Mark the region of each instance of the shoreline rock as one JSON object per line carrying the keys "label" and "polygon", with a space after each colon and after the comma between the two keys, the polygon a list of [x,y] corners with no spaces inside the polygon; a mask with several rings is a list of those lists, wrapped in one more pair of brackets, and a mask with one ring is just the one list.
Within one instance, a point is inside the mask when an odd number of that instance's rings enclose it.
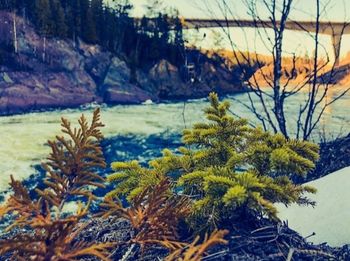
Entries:
{"label": "shoreline rock", "polygon": [[231,71],[217,64],[212,60],[196,50],[190,50],[202,58],[197,67],[196,79],[192,81],[185,76],[184,68],[177,68],[164,59],[152,65],[132,70],[124,60],[96,45],[90,45],[81,41],[63,40],[55,38],[45,38],[37,34],[34,28],[21,17],[16,16],[18,44],[18,53],[14,53],[13,42],[12,14],[4,11],[0,11],[0,83],[0,115],[8,115],[45,109],[62,108],[75,108],[87,103],[106,103],[110,105],[121,104],[140,104],[148,100],[156,102],[168,100],[203,98],[213,91],[223,94],[242,92],[244,88]]}

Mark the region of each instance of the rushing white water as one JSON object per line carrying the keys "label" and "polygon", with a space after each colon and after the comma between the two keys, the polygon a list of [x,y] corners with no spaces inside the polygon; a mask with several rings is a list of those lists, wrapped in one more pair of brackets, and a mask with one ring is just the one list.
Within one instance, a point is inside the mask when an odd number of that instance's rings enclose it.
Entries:
{"label": "rushing white water", "polygon": [[[9,177],[12,173],[16,178],[21,179],[27,177],[34,172],[32,167],[44,160],[50,149],[45,144],[48,139],[52,139],[56,135],[60,133],[60,118],[64,117],[70,120],[75,124],[82,113],[90,120],[93,109],[70,109],[68,110],[43,112],[4,117],[0,117],[0,132],[1,136],[0,155],[0,191],[6,187],[9,181]],[[129,106],[120,106],[101,108],[103,124],[107,125],[103,128],[103,132],[106,137],[125,134],[148,135],[169,131],[174,132],[180,131],[184,128],[184,123],[182,115],[183,109],[183,103],[177,103],[173,104],[160,104]],[[187,106],[186,112],[192,116],[187,118],[188,122],[193,122],[195,116],[198,121],[201,109],[206,104],[196,101]]]}
{"label": "rushing white water", "polygon": [[[34,173],[33,166],[44,160],[50,149],[44,145],[48,139],[52,139],[60,131],[60,117],[63,116],[75,123],[79,117],[83,112],[89,119],[93,108],[89,109],[78,109],[60,110],[45,112],[31,113],[20,115],[0,117],[0,133],[1,137],[0,150],[0,191],[6,188],[9,181],[9,177],[12,173],[17,179],[23,179]],[[203,110],[208,104],[206,99],[186,102],[185,107],[183,102],[164,104],[154,104],[126,106],[102,107],[102,120],[106,126],[103,130],[104,136],[109,137],[119,135],[131,134],[149,136],[147,135],[169,132],[181,132],[185,126],[189,127],[194,123],[204,119]],[[321,125],[327,127],[327,130],[335,135],[342,131],[348,131],[350,124],[350,94],[338,102],[332,105],[326,113]],[[241,94],[229,97],[232,105],[231,109],[234,113],[254,121],[254,118],[247,108],[246,108],[239,103],[244,102],[248,102],[247,94]],[[287,108],[287,116],[288,120],[295,119],[297,110],[299,106],[299,99],[289,101]]]}

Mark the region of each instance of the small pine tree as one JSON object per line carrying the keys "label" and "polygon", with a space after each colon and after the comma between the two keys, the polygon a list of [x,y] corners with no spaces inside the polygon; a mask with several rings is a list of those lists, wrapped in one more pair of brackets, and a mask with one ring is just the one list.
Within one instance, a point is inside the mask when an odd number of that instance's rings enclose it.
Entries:
{"label": "small pine tree", "polygon": [[64,38],[68,35],[67,34],[68,29],[66,24],[64,11],[61,5],[60,1],[56,0],[51,0],[50,2],[51,10],[51,14],[53,26],[53,33],[54,35],[59,37]]}
{"label": "small pine tree", "polygon": [[97,43],[98,39],[98,37],[96,29],[96,24],[94,18],[93,11],[91,6],[90,5],[86,11],[84,24],[82,24],[82,31],[84,40],[88,42],[89,43]]}
{"label": "small pine tree", "polygon": [[77,41],[78,37],[81,36],[81,28],[82,14],[82,10],[80,2],[82,2],[80,0],[76,0],[71,2],[67,2],[67,4],[65,8],[67,27],[68,27],[68,36],[72,38],[73,41]]}
{"label": "small pine tree", "polygon": [[104,42],[105,35],[104,34],[104,30],[106,26],[105,21],[104,7],[103,0],[91,0],[91,8],[93,11],[93,20],[96,28],[96,32],[97,40],[100,42]]}
{"label": "small pine tree", "polygon": [[35,3],[35,22],[40,34],[46,36],[50,35],[52,32],[52,22],[50,19],[51,15],[50,8],[50,4],[49,0],[36,0]]}
{"label": "small pine tree", "polygon": [[257,219],[266,216],[273,220],[278,220],[276,208],[273,203],[281,203],[288,205],[292,203],[309,204],[313,203],[303,196],[305,192],[315,193],[314,188],[294,184],[289,177],[296,175],[305,175],[314,167],[314,163],[318,158],[318,146],[309,142],[289,139],[279,134],[274,135],[257,128],[250,127],[245,119],[236,119],[228,114],[230,104],[226,101],[220,103],[216,94],[212,93],[209,98],[211,105],[205,112],[208,122],[195,124],[193,128],[184,131],[183,141],[187,147],[180,147],[175,155],[166,149],[162,158],[151,161],[148,168],[142,168],[137,162],[112,164],[119,172],[109,177],[109,181],[117,181],[117,186],[113,193],[118,196],[125,195],[133,197],[143,190],[146,184],[155,184],[165,176],[173,177],[184,194],[190,196],[194,201],[190,222],[193,226],[208,225],[214,228],[218,223],[230,220],[239,220],[243,216]]}

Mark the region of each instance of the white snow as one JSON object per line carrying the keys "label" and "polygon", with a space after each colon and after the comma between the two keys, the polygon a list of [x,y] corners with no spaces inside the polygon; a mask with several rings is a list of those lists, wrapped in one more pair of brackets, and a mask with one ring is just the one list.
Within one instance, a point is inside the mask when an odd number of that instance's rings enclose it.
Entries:
{"label": "white snow", "polygon": [[287,208],[282,205],[278,204],[279,216],[281,220],[288,221],[289,227],[299,232],[302,236],[307,237],[315,231],[316,235],[309,238],[308,241],[318,244],[325,242],[332,246],[341,246],[345,244],[350,244],[350,167],[347,167],[314,181],[306,183],[318,189],[317,194],[308,196],[317,203],[316,208],[293,205]]}

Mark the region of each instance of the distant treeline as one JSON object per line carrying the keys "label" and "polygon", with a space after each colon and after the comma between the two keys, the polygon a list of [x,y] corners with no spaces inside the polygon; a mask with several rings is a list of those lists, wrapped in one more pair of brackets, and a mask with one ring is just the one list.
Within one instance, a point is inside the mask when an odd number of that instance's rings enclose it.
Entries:
{"label": "distant treeline", "polygon": [[[81,39],[88,43],[94,44],[98,44],[110,51],[121,56],[128,62],[131,67],[140,67],[149,65],[162,59],[166,59],[175,65],[179,65],[183,64],[184,48],[184,42],[182,25],[180,20],[175,12],[162,13],[156,12],[149,14],[154,18],[152,23],[148,22],[145,16],[139,23],[135,24],[134,20],[131,16],[133,5],[127,0],[114,0],[107,6],[103,0],[0,0],[0,9],[15,12],[29,21],[35,26],[39,34],[45,37],[55,37],[63,39],[71,39],[75,41]],[[150,1],[150,3],[157,5],[159,1]],[[152,6],[149,6],[148,10],[152,10]]]}

